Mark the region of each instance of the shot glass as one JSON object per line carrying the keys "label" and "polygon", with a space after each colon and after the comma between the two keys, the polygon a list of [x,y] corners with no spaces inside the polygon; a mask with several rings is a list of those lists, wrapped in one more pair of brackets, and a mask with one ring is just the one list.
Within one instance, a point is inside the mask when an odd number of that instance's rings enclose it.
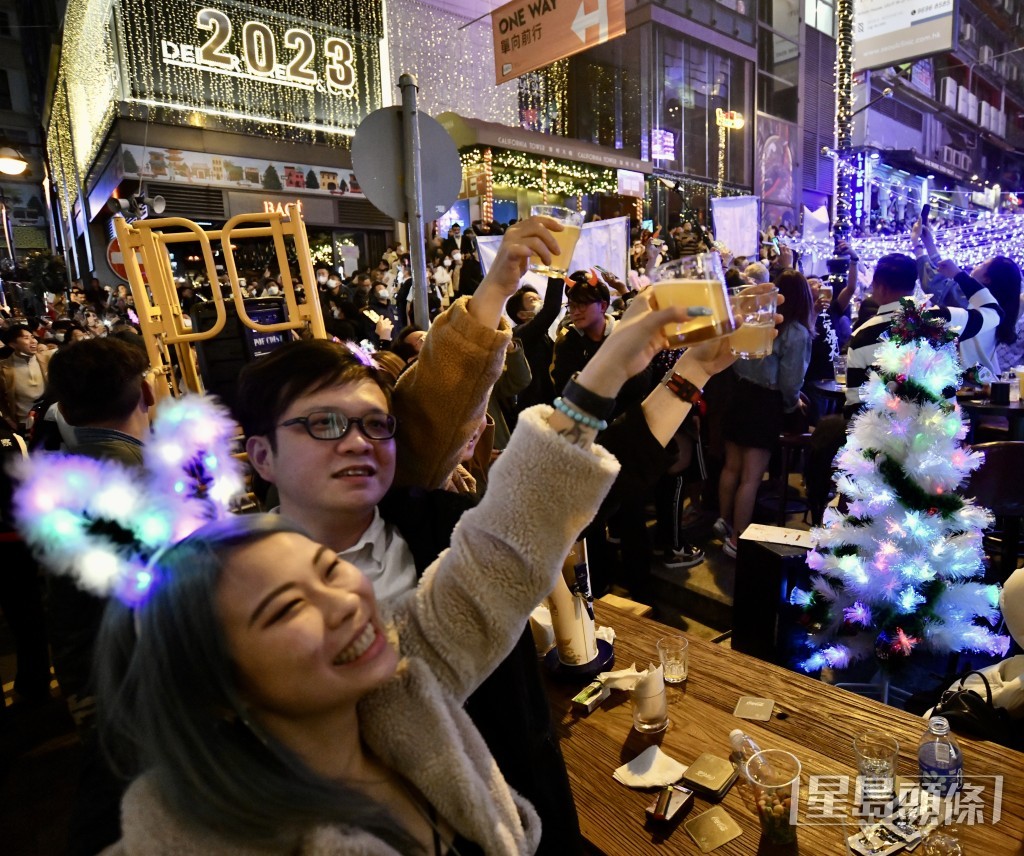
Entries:
{"label": "shot glass", "polygon": [[671,347],[687,346],[727,335],[735,330],[737,326],[728,297],[720,258],[717,253],[705,253],[680,258],[659,266],[652,273],[652,285],[659,309],[674,306],[687,308],[689,317],[682,322],[665,325],[664,332]]}
{"label": "shot glass", "polygon": [[550,265],[545,265],[538,256],[532,256],[529,265],[531,270],[555,275],[564,276],[568,273],[575,247],[579,239],[583,220],[583,214],[563,207],[546,205],[531,206],[531,216],[545,216],[555,219],[563,225],[562,231],[552,233],[560,249],[558,253],[553,255]]}
{"label": "shot glass", "polygon": [[799,789],[801,766],[798,758],[791,753],[781,750],[770,749],[759,752],[750,757],[746,765],[746,774],[752,790],[756,811],[760,820],[763,839],[772,844],[787,844],[796,842]]}
{"label": "shot glass", "polygon": [[686,681],[688,674],[688,642],[683,636],[667,636],[660,639],[657,644],[665,682],[671,684],[677,684]]}
{"label": "shot glass", "polygon": [[666,690],[663,682],[658,682],[652,686],[642,687],[638,686],[631,691],[633,719],[634,728],[639,732],[651,734],[660,732],[668,726],[668,708]]}
{"label": "shot glass", "polygon": [[778,294],[777,289],[761,293],[755,292],[752,286],[742,286],[729,289],[729,297],[734,319],[742,325],[729,336],[731,352],[743,359],[760,359],[772,353],[773,332],[775,325],[775,312]]}
{"label": "shot glass", "polygon": [[862,800],[870,802],[884,802],[893,798],[899,745],[896,739],[882,732],[868,731],[854,738],[853,745],[861,788]]}
{"label": "shot glass", "polygon": [[844,355],[840,355],[833,359],[833,365],[836,383],[846,385],[847,367],[847,357]]}

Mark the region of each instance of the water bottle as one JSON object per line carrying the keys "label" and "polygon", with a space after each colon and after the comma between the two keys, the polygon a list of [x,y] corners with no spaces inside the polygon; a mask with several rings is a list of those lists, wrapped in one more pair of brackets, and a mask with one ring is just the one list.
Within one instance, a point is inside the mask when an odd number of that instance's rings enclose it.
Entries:
{"label": "water bottle", "polygon": [[963,775],[962,752],[956,739],[950,731],[949,722],[943,717],[930,717],[929,727],[919,742],[918,751],[920,783],[922,789],[937,793],[942,796],[948,796],[958,791],[962,785]]}
{"label": "water bottle", "polygon": [[731,759],[735,762],[742,773],[746,776],[746,765],[750,758],[761,750],[754,740],[739,729],[734,729],[729,733],[729,738],[732,749]]}

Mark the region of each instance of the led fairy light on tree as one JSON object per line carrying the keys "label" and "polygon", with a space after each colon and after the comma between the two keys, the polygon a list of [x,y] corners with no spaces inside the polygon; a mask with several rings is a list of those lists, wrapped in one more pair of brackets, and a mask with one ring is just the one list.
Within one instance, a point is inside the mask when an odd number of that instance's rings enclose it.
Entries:
{"label": "led fairy light on tree", "polygon": [[981,537],[992,516],[955,492],[967,475],[981,464],[982,456],[961,444],[967,430],[953,395],[960,377],[955,335],[942,320],[925,319],[913,301],[905,299],[886,340],[875,354],[879,370],[872,373],[863,394],[868,409],[853,419],[846,444],[837,459],[840,475],[836,485],[848,501],[847,513],[827,509],[823,526],[812,531],[813,548],[806,561],[815,574],[810,592],[794,588],[789,599],[806,610],[808,656],[799,665],[808,673],[827,667],[842,669],[873,655],[882,671],[885,690],[890,674],[918,648],[938,653],[967,650],[1005,656],[1009,639],[992,631],[998,624],[998,588],[978,581],[983,572]]}

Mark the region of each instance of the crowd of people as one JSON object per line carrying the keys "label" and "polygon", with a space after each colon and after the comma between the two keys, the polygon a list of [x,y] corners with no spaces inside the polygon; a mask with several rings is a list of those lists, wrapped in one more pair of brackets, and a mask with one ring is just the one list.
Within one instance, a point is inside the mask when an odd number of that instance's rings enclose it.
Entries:
{"label": "crowd of people", "polygon": [[[702,562],[709,548],[735,558],[738,535],[750,524],[781,433],[817,427],[827,444],[844,435],[843,415],[826,416],[813,381],[833,378],[833,359],[847,353],[850,412],[897,302],[920,282],[959,333],[963,358],[996,374],[1019,357],[1020,269],[1001,255],[966,274],[950,259],[931,267],[931,230],[918,223],[908,251],[880,259],[869,284],[858,282],[856,267],[838,288],[802,273],[798,257],[774,234],[763,235],[759,259],[733,257],[696,223],[633,233],[626,279],[591,269],[549,278],[543,291],[520,284],[531,255],[547,261],[557,249],[554,220],[530,218],[506,226],[475,224],[429,241],[428,329],[414,326],[409,256],[400,245],[347,278],[329,265],[316,268],[316,290],[330,340],[297,339],[248,364],[238,378],[232,413],[244,437],[256,512],[213,522],[155,557],[156,582],[149,600],[127,605],[46,573],[46,600],[39,598],[38,569],[16,532],[9,496],[4,511],[2,607],[18,643],[17,695],[26,701],[49,697],[49,663],[79,721],[86,756],[71,832],[74,852],[268,852],[582,853],[567,775],[552,731],[526,616],[550,589],[574,540],[587,537],[593,594],[619,587],[644,603],[655,600],[652,567],[685,568]],[[142,468],[155,395],[128,288],[104,289],[94,280],[50,304],[42,317],[5,317],[0,368],[0,438],[9,457],[50,449]],[[705,250],[721,254],[728,284],[780,295],[772,354],[737,362],[724,338],[684,350],[669,349],[662,327],[686,318],[686,309],[660,308],[647,285],[657,264]],[[281,280],[270,270],[242,274],[249,297],[277,297]],[[485,276],[475,237],[504,235]],[[211,296],[208,285],[189,283],[179,290],[183,310]]]}

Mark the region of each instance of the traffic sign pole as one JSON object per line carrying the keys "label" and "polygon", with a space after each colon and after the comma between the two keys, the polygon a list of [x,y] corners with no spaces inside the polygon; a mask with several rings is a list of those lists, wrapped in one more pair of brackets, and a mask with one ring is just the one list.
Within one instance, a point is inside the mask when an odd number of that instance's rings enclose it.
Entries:
{"label": "traffic sign pole", "polygon": [[428,329],[430,323],[427,290],[426,256],[423,211],[421,150],[420,129],[417,114],[417,84],[414,75],[403,73],[398,80],[402,96],[402,108],[404,147],[405,196],[413,286],[415,323],[423,330]]}

